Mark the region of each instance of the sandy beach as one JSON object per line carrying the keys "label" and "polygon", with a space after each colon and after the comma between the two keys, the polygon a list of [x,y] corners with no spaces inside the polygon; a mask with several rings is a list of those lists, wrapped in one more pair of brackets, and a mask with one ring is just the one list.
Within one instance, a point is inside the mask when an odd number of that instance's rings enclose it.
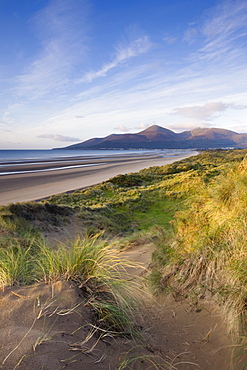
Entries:
{"label": "sandy beach", "polygon": [[[12,203],[36,200],[44,198],[52,195],[83,188],[97,184],[119,174],[124,174],[134,172],[153,166],[160,166],[174,162],[190,156],[198,154],[197,152],[192,152],[186,154],[169,157],[162,157],[159,155],[141,155],[129,156],[131,155],[107,158],[85,158],[80,161],[75,159],[71,159],[66,162],[56,163],[49,161],[37,163],[28,163],[24,166],[18,165],[14,165],[6,166],[4,170],[6,174],[0,176],[0,205],[5,205]],[[15,174],[8,174],[10,170]]]}

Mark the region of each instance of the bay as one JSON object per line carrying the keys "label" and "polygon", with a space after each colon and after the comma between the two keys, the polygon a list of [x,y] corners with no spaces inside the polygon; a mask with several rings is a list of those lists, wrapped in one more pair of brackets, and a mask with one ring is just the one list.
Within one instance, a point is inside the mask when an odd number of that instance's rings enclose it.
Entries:
{"label": "bay", "polygon": [[143,157],[158,156],[162,158],[166,158],[179,156],[192,152],[189,150],[169,150],[164,150],[0,150],[0,176],[29,173],[63,170],[82,167],[88,167],[101,165],[108,161],[119,159],[135,157]]}

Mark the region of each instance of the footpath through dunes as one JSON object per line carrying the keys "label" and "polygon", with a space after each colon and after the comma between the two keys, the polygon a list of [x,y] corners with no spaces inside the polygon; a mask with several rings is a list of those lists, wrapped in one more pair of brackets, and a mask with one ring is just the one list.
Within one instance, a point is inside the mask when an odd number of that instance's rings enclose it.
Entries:
{"label": "footpath through dunes", "polygon": [[[213,370],[232,370],[240,369],[233,364],[233,347],[230,339],[227,335],[227,328],[219,310],[215,304],[203,302],[198,305],[182,300],[175,301],[173,298],[164,296],[154,297],[142,282],[143,296],[142,306],[139,313],[139,317],[136,317],[141,329],[142,337],[146,347],[156,356],[162,357],[161,365],[161,369],[167,369],[190,370],[194,369]],[[143,271],[139,268],[138,275],[144,275],[149,273],[149,267],[155,247],[151,244],[142,243],[133,247],[127,251],[123,253],[124,257],[132,261],[141,262],[145,270]],[[129,273],[133,275],[133,279],[137,279],[136,271],[130,268]],[[151,368],[155,369],[155,365]]]}
{"label": "footpath through dunes", "polygon": [[12,164],[1,166],[0,173],[0,205],[6,205],[10,203],[29,201],[40,199],[56,194],[84,188],[90,186],[103,182],[114,176],[138,171],[151,166],[161,166],[172,162],[198,154],[195,152],[188,152],[180,155],[178,151],[177,155],[165,157],[157,154],[124,155],[120,156],[99,158],[87,158],[62,161],[39,163],[27,163],[24,165],[18,165]]}
{"label": "footpath through dunes", "polygon": [[[122,336],[103,328],[97,329],[90,306],[84,296],[83,290],[68,282],[60,281],[49,284],[41,283],[32,286],[22,287],[11,287],[0,293],[0,319],[1,335],[0,368],[6,370],[21,369],[19,370],[34,369],[52,370],[63,369],[77,370],[86,369],[98,370],[115,369],[163,369],[192,370],[196,369],[211,370],[218,370],[237,369],[232,367],[232,355],[231,344],[226,335],[226,328],[216,308],[211,305],[202,304],[199,308],[184,302],[167,301],[163,298],[157,299],[148,292],[145,281],[154,246],[150,241],[143,240],[128,249],[118,253],[122,260],[130,260],[138,265],[127,268],[127,275],[130,282],[138,282],[141,296],[134,318],[134,326],[139,336],[134,340],[128,336]],[[46,235],[50,242],[54,241],[54,232]],[[69,231],[73,225],[69,225],[67,230],[64,229],[63,239]],[[55,240],[59,242],[58,232]]]}

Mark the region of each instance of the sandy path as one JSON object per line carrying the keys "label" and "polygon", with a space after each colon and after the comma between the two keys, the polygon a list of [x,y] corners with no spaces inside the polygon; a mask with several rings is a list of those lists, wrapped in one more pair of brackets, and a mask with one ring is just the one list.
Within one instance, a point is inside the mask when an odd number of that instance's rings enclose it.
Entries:
{"label": "sandy path", "polygon": [[198,154],[195,152],[187,155],[166,158],[158,157],[149,157],[126,158],[123,160],[118,160],[101,165],[89,167],[75,168],[64,170],[50,171],[38,173],[32,173],[0,176],[0,205],[6,205],[10,203],[35,200],[50,196],[50,195],[57,194],[94,185],[99,183],[119,174],[124,174],[132,172],[136,172],[142,169],[153,166],[159,166],[171,163],[196,154]]}
{"label": "sandy path", "polygon": [[[230,339],[227,335],[227,328],[219,308],[211,302],[211,303],[203,301],[196,305],[191,302],[181,301],[176,301],[165,296],[155,297],[148,291],[145,282],[145,278],[149,273],[149,268],[155,247],[150,241],[141,240],[141,242],[126,250],[121,251],[120,255],[123,259],[137,263],[137,267],[129,267],[124,269],[125,273],[127,272],[129,281],[139,282],[141,289],[141,296],[142,302],[136,318],[137,325],[141,328],[140,333],[144,339],[144,343],[140,353],[147,355],[159,362],[162,369],[193,370],[199,369],[206,370],[242,370],[241,367],[232,366],[233,348]],[[73,223],[64,228],[62,238],[75,238],[77,233],[71,234]],[[51,233],[48,237],[49,243],[53,242],[58,240],[60,233]],[[156,369],[152,365],[149,369]]]}
{"label": "sandy path", "polygon": [[[142,286],[144,302],[140,311],[140,315],[137,319],[142,329],[142,334],[146,343],[146,347],[150,349],[156,356],[160,356],[172,366],[168,369],[187,370],[199,369],[208,370],[236,370],[238,367],[232,367],[232,349],[231,342],[227,335],[227,329],[220,312],[218,308],[211,303],[203,302],[196,306],[184,301],[176,302],[171,298],[163,297],[155,298]],[[152,244],[144,244],[133,248],[122,253],[123,257],[131,261],[141,263],[143,268],[147,270],[152,258],[152,254],[155,248]],[[136,280],[136,273],[143,275],[144,270],[140,269],[130,269],[129,272]]]}

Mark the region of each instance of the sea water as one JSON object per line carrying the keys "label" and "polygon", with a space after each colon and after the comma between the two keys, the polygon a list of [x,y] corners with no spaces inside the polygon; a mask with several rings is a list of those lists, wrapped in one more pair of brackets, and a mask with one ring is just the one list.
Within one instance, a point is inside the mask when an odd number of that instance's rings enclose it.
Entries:
{"label": "sea water", "polygon": [[53,159],[56,160],[67,158],[72,159],[70,158],[89,157],[114,156],[126,154],[126,153],[131,154],[140,154],[140,151],[113,150],[0,150],[0,163],[13,162],[24,162],[32,160],[44,160],[44,161]]}
{"label": "sea water", "polygon": [[[165,158],[180,156],[184,154],[191,153],[191,150],[163,149],[165,150],[0,150],[0,175],[6,175],[27,172],[26,170],[20,169],[20,171],[17,170],[19,166],[32,165],[46,163],[57,163],[58,167],[54,166],[50,169],[36,169],[28,172],[38,172],[52,170],[61,169],[64,163],[64,169],[75,167],[84,167],[83,163],[76,165],[77,161],[87,159],[87,163],[85,166],[95,166],[96,164],[95,160],[98,160],[98,165],[101,158],[114,158],[126,156],[147,155],[158,155]],[[66,161],[73,161],[74,163],[67,164]],[[91,164],[88,159],[93,159]]]}
{"label": "sea water", "polygon": [[103,157],[108,156],[112,157],[116,156],[129,155],[155,154],[159,154],[163,157],[171,157],[186,154],[192,151],[190,150],[168,149],[162,150],[0,150],[0,163],[13,162],[23,162],[33,160],[44,160],[44,161],[53,159],[55,160],[67,158],[90,157]]}

